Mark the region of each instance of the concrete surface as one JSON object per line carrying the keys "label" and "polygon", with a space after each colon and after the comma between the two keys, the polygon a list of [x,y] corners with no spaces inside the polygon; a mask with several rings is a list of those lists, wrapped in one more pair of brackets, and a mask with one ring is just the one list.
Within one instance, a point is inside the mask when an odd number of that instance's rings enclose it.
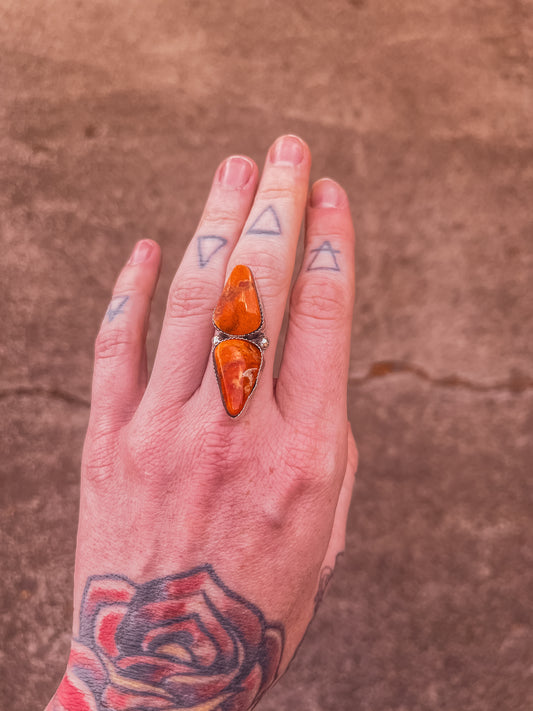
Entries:
{"label": "concrete surface", "polygon": [[532,244],[533,140],[533,5],[526,0],[406,0],[394,4],[361,0],[230,2],[0,0],[0,206],[2,337],[0,345],[1,479],[0,506],[0,710],[42,709],[57,683],[67,653],[79,462],[89,403],[92,343],[116,274],[137,238],[151,236],[162,244],[165,261],[150,340],[153,353],[168,284],[197,220],[216,164],[231,152],[247,152],[260,162],[270,141],[285,130],[302,134],[314,154],[313,178],[328,174],[343,182],[351,196],[358,234],[358,290],[350,384],[350,414],[362,453],[357,493],[351,516],[348,549],[325,602],[288,674],[262,703],[261,709],[324,711],[530,711],[533,707],[533,480]]}

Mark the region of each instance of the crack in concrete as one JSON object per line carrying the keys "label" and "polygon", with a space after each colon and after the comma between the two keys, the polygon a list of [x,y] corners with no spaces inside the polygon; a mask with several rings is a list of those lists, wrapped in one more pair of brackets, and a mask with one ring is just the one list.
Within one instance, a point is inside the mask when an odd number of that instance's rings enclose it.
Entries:
{"label": "crack in concrete", "polygon": [[[394,360],[385,360],[372,363],[364,376],[349,377],[349,385],[361,386],[372,380],[398,374],[408,374],[438,387],[455,388],[461,388],[475,392],[489,393],[494,392],[508,392],[512,394],[521,394],[527,391],[533,390],[533,379],[520,373],[513,373],[508,380],[486,384],[477,382],[454,374],[441,377],[434,377],[421,366],[404,361]],[[0,389],[0,400],[15,396],[37,396],[54,398],[68,403],[90,408],[90,400],[78,395],[56,388],[50,388],[39,386],[15,386],[17,387]]]}
{"label": "crack in concrete", "polygon": [[60,389],[37,386],[18,386],[11,388],[0,389],[0,400],[10,397],[23,395],[47,397],[61,400],[70,404],[74,404],[89,408],[90,406],[90,401],[80,396]]}
{"label": "crack in concrete", "polygon": [[422,367],[405,361],[393,360],[385,360],[372,363],[366,375],[357,377],[350,377],[350,384],[362,385],[371,380],[400,373],[407,373],[438,387],[461,388],[476,392],[509,392],[513,394],[520,394],[533,388],[533,379],[520,373],[512,373],[508,380],[486,384],[477,382],[455,374],[441,377],[434,377]]}

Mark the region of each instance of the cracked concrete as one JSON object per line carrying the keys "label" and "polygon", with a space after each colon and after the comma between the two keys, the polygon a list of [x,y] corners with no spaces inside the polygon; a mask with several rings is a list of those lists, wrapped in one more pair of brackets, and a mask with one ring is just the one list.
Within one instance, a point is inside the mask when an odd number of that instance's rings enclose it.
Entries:
{"label": "cracked concrete", "polygon": [[[500,391],[518,394],[533,388],[533,380],[516,374],[504,381],[488,384],[471,381],[456,375],[451,375],[440,378],[434,377],[423,368],[418,365],[397,361],[381,361],[370,364],[366,374],[359,377],[352,376],[348,382],[352,387],[361,386],[375,378],[384,378],[393,374],[404,373],[428,382],[437,387],[456,388],[461,388],[476,392],[495,392]],[[0,389],[0,400],[21,395],[58,399],[68,403],[77,404],[86,408],[90,407],[90,400],[69,392],[58,389],[49,389],[42,387],[20,386],[14,386]]]}
{"label": "cracked concrete", "polygon": [[262,708],[352,711],[529,711],[533,706],[532,512],[533,254],[531,250],[533,6],[520,1],[433,0],[380,3],[363,0],[181,3],[39,0],[0,3],[0,275],[3,338],[0,344],[1,481],[0,710],[42,708],[56,683],[67,653],[80,454],[88,415],[93,342],[115,277],[136,239],[150,236],[161,243],[165,258],[148,341],[153,358],[168,285],[198,218],[217,162],[232,152],[249,153],[261,164],[268,143],[281,132],[300,132],[314,151],[313,179],[328,174],[344,184],[350,196],[357,228],[358,291],[350,373],[350,416],[362,451],[357,493],[350,521],[347,554],[291,671],[262,703]]}
{"label": "cracked concrete", "polygon": [[432,375],[425,369],[419,365],[400,361],[391,360],[374,362],[369,367],[366,375],[359,377],[351,376],[350,385],[361,385],[372,379],[386,377],[392,374],[405,373],[432,384],[437,387],[456,388],[461,388],[476,392],[488,392],[507,391],[513,393],[520,393],[533,388],[533,379],[525,377],[515,372],[505,380],[497,382],[487,383],[478,382],[453,374],[441,377],[436,377]]}
{"label": "cracked concrete", "polygon": [[6,398],[10,398],[23,395],[35,397],[40,397],[58,399],[68,403],[77,404],[86,408],[90,408],[90,401],[73,394],[56,389],[48,389],[40,387],[35,387],[17,386],[19,387],[7,388],[0,390],[0,400]]}

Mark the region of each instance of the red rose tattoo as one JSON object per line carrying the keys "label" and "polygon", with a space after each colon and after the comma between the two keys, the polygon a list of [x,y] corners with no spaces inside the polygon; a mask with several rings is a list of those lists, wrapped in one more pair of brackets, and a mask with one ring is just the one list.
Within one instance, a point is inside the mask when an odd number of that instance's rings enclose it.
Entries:
{"label": "red rose tattoo", "polygon": [[183,574],[159,579],[138,585],[120,576],[96,576],[89,579],[82,600],[79,638],[73,642],[67,672],[52,702],[52,711],[172,711],[185,708],[191,711],[241,711],[252,708],[276,677],[283,649],[283,630],[281,626],[267,623],[259,609],[225,586],[207,564]]}

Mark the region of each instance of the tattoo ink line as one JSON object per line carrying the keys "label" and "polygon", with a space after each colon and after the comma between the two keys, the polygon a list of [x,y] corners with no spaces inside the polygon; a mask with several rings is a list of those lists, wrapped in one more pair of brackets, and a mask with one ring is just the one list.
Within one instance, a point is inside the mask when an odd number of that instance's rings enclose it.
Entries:
{"label": "tattoo ink line", "polygon": [[328,586],[333,576],[334,571],[330,566],[326,566],[322,569],[317,592],[314,599],[314,611],[313,615],[316,615],[319,607],[323,600]]}
{"label": "tattoo ink line", "polygon": [[247,234],[265,235],[272,236],[277,236],[282,234],[280,222],[277,214],[273,206],[270,205],[261,212],[248,230]]}
{"label": "tattoo ink line", "polygon": [[323,601],[326,591],[333,576],[334,570],[340,559],[344,556],[344,551],[340,551],[336,556],[334,567],[329,566],[325,566],[321,571],[318,584],[317,592],[314,599],[314,607],[311,619],[308,625],[304,635],[300,641],[290,661],[286,670],[291,666],[306,638],[312,623],[316,616],[321,603]]}
{"label": "tattoo ink line", "polygon": [[[340,253],[340,251],[333,248],[330,241],[326,240],[317,248],[309,251],[313,256],[309,264],[306,271],[320,270],[341,271],[335,255]],[[330,255],[323,257],[320,255]]]}
{"label": "tattoo ink line", "polygon": [[319,581],[317,592],[314,599],[314,610],[313,617],[315,616],[319,607],[323,600],[334,573],[334,570],[340,560],[344,554],[344,551],[340,551],[336,556],[334,567],[326,566],[322,569]]}
{"label": "tattoo ink line", "polygon": [[227,244],[228,240],[226,238],[216,235],[206,235],[198,237],[197,242],[199,265],[202,269],[205,267],[216,253]]}
{"label": "tattoo ink line", "polygon": [[130,298],[127,294],[126,296],[117,296],[112,298],[108,308],[107,313],[108,321],[111,322],[119,315],[125,313],[124,307]]}

